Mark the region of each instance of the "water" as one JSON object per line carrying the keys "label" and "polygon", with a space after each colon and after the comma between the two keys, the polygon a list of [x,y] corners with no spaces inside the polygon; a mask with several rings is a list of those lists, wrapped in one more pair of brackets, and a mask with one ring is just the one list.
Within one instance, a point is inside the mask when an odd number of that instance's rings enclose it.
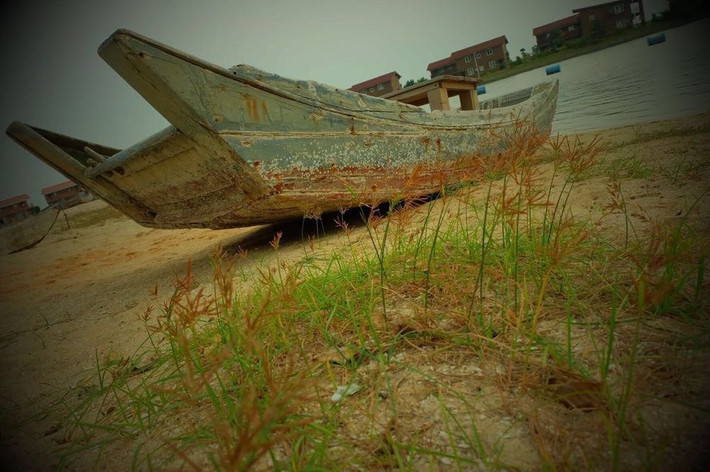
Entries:
{"label": "water", "polygon": [[710,18],[665,31],[666,42],[649,47],[645,37],[593,53],[560,62],[561,72],[547,77],[543,67],[486,85],[487,93],[479,98],[487,99],[515,91],[546,80],[558,79],[560,83],[557,112],[553,125],[553,133],[563,134],[596,130],[632,124],[676,118],[682,116],[710,112]]}

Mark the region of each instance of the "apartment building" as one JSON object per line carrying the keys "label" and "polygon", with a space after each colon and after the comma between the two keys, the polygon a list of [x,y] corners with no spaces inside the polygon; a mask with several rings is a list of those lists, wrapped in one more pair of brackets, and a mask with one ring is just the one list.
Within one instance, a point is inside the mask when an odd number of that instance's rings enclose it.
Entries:
{"label": "apartment building", "polygon": [[583,37],[588,38],[595,41],[621,30],[633,28],[644,25],[645,23],[643,4],[642,0],[616,0],[618,1],[609,2],[588,7],[573,9],[573,13],[579,14],[580,24]]}
{"label": "apartment building", "polygon": [[62,183],[42,189],[41,191],[48,205],[56,205],[60,208],[67,208],[81,202],[81,194],[84,189],[72,181],[67,181]]}
{"label": "apartment building", "polygon": [[449,57],[430,63],[427,69],[430,73],[432,78],[442,75],[454,75],[476,77],[482,76],[489,72],[507,67],[510,59],[507,49],[508,40],[505,35],[453,52]]}
{"label": "apartment building", "polygon": [[372,96],[380,96],[402,88],[400,82],[401,76],[395,71],[394,71],[354,85],[348,89],[349,90]]}
{"label": "apartment building", "polygon": [[0,225],[10,224],[23,220],[32,216],[32,209],[28,202],[30,198],[27,194],[22,194],[0,201]]}
{"label": "apartment building", "polygon": [[582,31],[579,12],[573,15],[538,27],[533,29],[533,34],[536,38],[536,40],[539,51],[546,51],[554,48],[554,42],[558,40],[566,41],[582,37]]}

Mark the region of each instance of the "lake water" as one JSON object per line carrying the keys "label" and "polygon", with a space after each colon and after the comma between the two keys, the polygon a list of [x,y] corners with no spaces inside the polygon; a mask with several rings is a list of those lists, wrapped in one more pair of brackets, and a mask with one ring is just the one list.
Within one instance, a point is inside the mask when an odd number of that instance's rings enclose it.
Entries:
{"label": "lake water", "polygon": [[560,84],[557,112],[553,125],[553,133],[566,133],[589,131],[710,112],[710,18],[665,31],[666,42],[648,47],[645,37],[610,48],[560,62],[561,72],[547,77],[544,67],[485,85],[488,93],[480,96],[482,100],[509,93],[546,80],[558,79]]}

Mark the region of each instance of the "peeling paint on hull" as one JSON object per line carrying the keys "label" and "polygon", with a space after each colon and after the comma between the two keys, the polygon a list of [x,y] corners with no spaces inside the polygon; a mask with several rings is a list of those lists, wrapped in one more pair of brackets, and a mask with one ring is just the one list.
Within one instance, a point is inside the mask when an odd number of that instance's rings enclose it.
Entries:
{"label": "peeling paint on hull", "polygon": [[71,179],[82,184],[144,226],[165,228],[198,227],[222,228],[253,225],[341,210],[355,206],[434,193],[444,186],[476,178],[482,161],[505,151],[520,129],[543,136],[549,133],[557,99],[557,82],[543,83],[530,90],[530,99],[511,107],[475,111],[429,112],[409,105],[350,92],[309,81],[293,81],[246,66],[223,69],[129,31],[119,30],[103,43],[98,53],[172,124],[168,128],[122,151],[15,122],[9,126],[6,133],[27,149]]}

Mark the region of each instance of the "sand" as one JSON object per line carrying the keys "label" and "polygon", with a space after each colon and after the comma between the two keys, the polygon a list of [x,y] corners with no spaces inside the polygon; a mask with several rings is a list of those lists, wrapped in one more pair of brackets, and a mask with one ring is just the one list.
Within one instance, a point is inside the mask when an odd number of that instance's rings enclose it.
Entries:
{"label": "sand", "polygon": [[[257,265],[273,255],[269,243],[278,230],[284,232],[283,251],[296,259],[309,240],[302,240],[301,223],[226,230],[161,230],[142,227],[98,199],[66,210],[46,239],[30,250],[0,257],[0,372],[2,376],[0,423],[3,462],[34,470],[50,470],[58,464],[56,450],[63,442],[61,401],[81,396],[82,386],[95,370],[97,360],[112,356],[130,356],[145,338],[145,328],[141,317],[149,306],[157,306],[170,295],[175,276],[184,272],[189,260],[198,282],[208,282],[212,274],[211,258],[219,246],[232,253],[241,249],[249,252],[248,264]],[[704,193],[703,208],[696,217],[709,237],[710,215],[707,195],[710,152],[709,115],[602,131],[601,137],[615,148],[609,153],[661,165],[668,170],[665,175],[626,178],[622,189],[638,225],[669,222],[683,215],[698,196]],[[605,205],[609,203],[608,177],[594,177],[578,184],[572,204],[577,215],[588,214],[601,230],[623,232],[624,220],[619,216],[601,218]],[[336,251],[345,240],[333,236],[339,229],[327,224],[327,236],[320,235],[316,243],[323,252]],[[639,136],[661,135],[670,129],[688,129],[693,127],[704,128],[705,133],[638,140]],[[695,179],[673,179],[673,168],[682,167],[686,170],[695,165]],[[123,458],[114,458],[116,464],[129,465],[133,450],[127,449]],[[315,225],[307,223],[306,234],[315,233]],[[362,228],[354,228],[354,238],[362,237]]]}

